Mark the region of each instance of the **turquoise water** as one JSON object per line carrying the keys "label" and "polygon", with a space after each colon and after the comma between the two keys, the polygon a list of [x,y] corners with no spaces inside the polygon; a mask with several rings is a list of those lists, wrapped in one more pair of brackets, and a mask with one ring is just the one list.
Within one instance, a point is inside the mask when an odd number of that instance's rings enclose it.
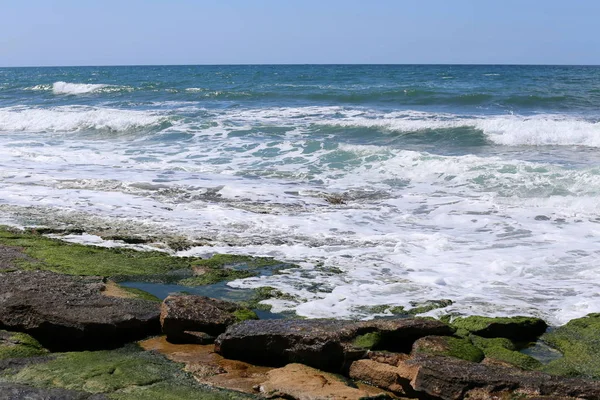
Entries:
{"label": "turquoise water", "polygon": [[[232,288],[272,286],[295,297],[295,301],[272,300],[274,312],[291,310],[308,317],[370,317],[373,305],[410,306],[431,300],[450,299],[455,303],[441,312],[496,315],[533,314],[557,323],[600,309],[598,296],[600,216],[600,67],[550,66],[302,66],[205,66],[21,68],[0,68],[0,221],[16,225],[85,226],[91,232],[113,231],[152,236],[176,235],[211,244],[178,253],[204,255],[220,252],[274,256],[301,266],[286,273],[232,282]],[[70,239],[114,246],[87,234]]]}

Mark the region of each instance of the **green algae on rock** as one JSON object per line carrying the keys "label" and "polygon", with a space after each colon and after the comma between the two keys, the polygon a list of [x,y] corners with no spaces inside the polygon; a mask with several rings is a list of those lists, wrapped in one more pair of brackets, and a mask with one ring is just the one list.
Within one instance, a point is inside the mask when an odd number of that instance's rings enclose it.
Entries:
{"label": "green algae on rock", "polygon": [[539,369],[542,365],[539,361],[528,355],[521,353],[515,344],[507,338],[485,338],[474,335],[470,335],[470,338],[473,344],[483,351],[487,359],[509,364],[525,370],[534,370]]}
{"label": "green algae on rock", "polygon": [[427,336],[417,340],[413,345],[412,354],[426,354],[452,357],[474,362],[478,362],[482,361],[484,357],[484,353],[467,339],[449,336]]}
{"label": "green algae on rock", "polygon": [[117,350],[108,351],[65,353],[56,355],[54,359],[49,359],[44,362],[26,366],[16,373],[0,376],[0,380],[40,387],[54,387],[103,394],[110,398],[122,400],[179,399],[211,399],[220,400],[247,399],[252,397],[238,393],[208,389],[196,383],[193,377],[183,371],[181,366],[155,353],[143,351],[133,344]]}
{"label": "green algae on rock", "polygon": [[547,324],[539,318],[518,316],[514,317],[490,317],[471,316],[467,317],[460,317],[453,320],[451,324],[456,329],[459,334],[464,335],[471,333],[483,337],[491,338],[498,337],[502,337],[521,342],[527,342],[535,339],[545,332],[547,328]]}
{"label": "green algae on rock", "polygon": [[196,257],[176,257],[160,251],[142,251],[125,248],[111,248],[71,243],[43,236],[36,232],[21,231],[0,227],[0,244],[21,249],[24,254],[30,257],[15,259],[14,264],[23,270],[45,270],[64,274],[111,277],[119,281],[150,281],[178,283],[182,285],[193,286],[213,284],[218,282],[244,278],[257,275],[263,269],[287,268],[293,266],[268,257],[257,257],[236,255],[216,254],[208,259]]}
{"label": "green algae on rock", "polygon": [[542,367],[543,371],[556,375],[600,379],[600,314],[590,314],[585,317],[572,320],[566,324],[555,329],[543,335],[540,339],[562,353],[563,357],[555,360]]}
{"label": "green algae on rock", "polygon": [[37,340],[27,334],[16,332],[0,331],[0,359],[17,358],[24,358],[44,355],[48,353]]}
{"label": "green algae on rock", "polygon": [[369,350],[377,348],[380,344],[382,340],[382,336],[381,332],[370,332],[356,337],[352,343],[353,346],[360,349],[367,349]]}

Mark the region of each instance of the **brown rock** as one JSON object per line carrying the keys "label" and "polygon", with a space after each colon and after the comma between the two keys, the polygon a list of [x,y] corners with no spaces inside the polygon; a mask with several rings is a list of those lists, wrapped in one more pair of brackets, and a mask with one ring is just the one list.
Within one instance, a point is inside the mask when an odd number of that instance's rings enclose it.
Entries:
{"label": "brown rock", "polygon": [[519,369],[493,365],[487,365],[446,357],[420,355],[413,359],[399,363],[398,374],[402,377],[410,381],[413,389],[433,397],[448,400],[457,400],[465,398],[468,393],[477,394],[478,398],[484,399],[498,397],[503,393],[518,394],[526,398],[537,398],[545,396],[558,398],[600,399],[600,382],[558,377],[538,372],[523,371]]}
{"label": "brown rock", "polygon": [[398,367],[370,360],[357,360],[350,366],[349,376],[353,379],[365,382],[380,388],[382,388],[398,395],[405,395],[410,396],[414,395],[414,391],[410,385],[410,380],[406,372],[401,377]]}
{"label": "brown rock", "polygon": [[349,367],[352,361],[365,357],[369,349],[384,349],[396,351],[409,350],[415,340],[422,336],[451,334],[453,329],[438,321],[414,318],[410,319],[376,320],[359,322],[332,320],[272,320],[246,321],[229,327],[226,332],[218,337],[215,343],[215,350],[226,358],[237,359],[260,365],[283,366],[289,363],[300,363],[326,371],[339,372]]}
{"label": "brown rock", "polygon": [[366,399],[376,397],[380,399],[383,392],[375,394],[366,391],[351,387],[340,377],[330,373],[326,373],[301,364],[290,364],[285,367],[273,370],[268,373],[268,380],[262,383],[259,387],[260,392],[268,398],[281,398],[301,400],[337,400]]}
{"label": "brown rock", "polygon": [[184,344],[174,344],[167,341],[165,337],[158,337],[139,342],[144,350],[159,352],[173,361],[185,364],[185,370],[193,374],[197,381],[208,386],[251,393],[255,393],[254,387],[267,380],[267,372],[273,368],[257,366],[234,360],[227,360],[214,352],[214,346],[210,345]]}
{"label": "brown rock", "polygon": [[26,332],[35,338],[45,347],[54,351],[66,351],[115,347],[128,342],[156,334],[160,331],[159,318],[159,308],[157,304],[146,300],[108,297],[101,294],[104,287],[103,277],[78,277],[42,271],[17,271],[6,273],[0,273],[0,329]]}
{"label": "brown rock", "polygon": [[387,364],[389,365],[396,366],[402,361],[404,361],[410,358],[410,356],[406,354],[400,353],[396,353],[381,351],[370,351],[368,354],[368,358],[379,363]]}
{"label": "brown rock", "polygon": [[201,344],[212,343],[215,337],[224,332],[228,326],[237,322],[234,313],[243,309],[238,305],[234,303],[202,296],[177,294],[166,297],[161,306],[160,321],[163,333],[167,335],[168,340],[174,343],[194,343]]}

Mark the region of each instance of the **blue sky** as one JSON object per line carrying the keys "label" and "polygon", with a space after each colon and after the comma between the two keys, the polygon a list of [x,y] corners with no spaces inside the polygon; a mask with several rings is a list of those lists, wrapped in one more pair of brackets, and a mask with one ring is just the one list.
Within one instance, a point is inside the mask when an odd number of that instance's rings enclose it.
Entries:
{"label": "blue sky", "polygon": [[363,0],[118,0],[0,0],[2,23],[0,27],[0,66],[75,65],[296,63],[479,63],[530,64],[600,64],[600,0]]}

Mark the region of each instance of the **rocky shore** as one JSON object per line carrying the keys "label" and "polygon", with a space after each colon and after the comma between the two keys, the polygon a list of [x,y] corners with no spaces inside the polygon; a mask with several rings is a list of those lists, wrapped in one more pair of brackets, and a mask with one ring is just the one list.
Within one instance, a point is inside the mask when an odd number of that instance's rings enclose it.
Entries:
{"label": "rocky shore", "polygon": [[31,231],[0,230],[0,399],[236,399],[257,398],[280,399],[545,399],[600,399],[600,314],[592,314],[559,327],[548,327],[544,321],[530,317],[495,318],[449,316],[440,320],[403,315],[366,321],[310,320],[295,318],[259,319],[261,299],[278,294],[267,287],[238,302],[184,293],[172,294],[163,299],[121,284],[124,280],[204,285],[251,275],[267,268],[286,268],[273,259],[220,255],[207,259],[173,257],[161,252],[112,249],[70,244]]}

